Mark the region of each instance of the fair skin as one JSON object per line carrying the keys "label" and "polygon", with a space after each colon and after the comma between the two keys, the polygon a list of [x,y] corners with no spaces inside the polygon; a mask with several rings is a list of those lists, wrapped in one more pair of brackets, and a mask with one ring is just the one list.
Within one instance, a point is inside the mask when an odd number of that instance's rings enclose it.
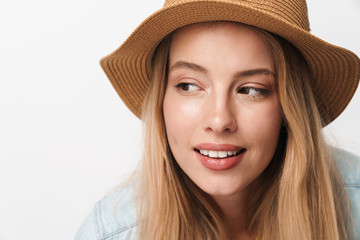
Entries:
{"label": "fair skin", "polygon": [[206,193],[210,195],[222,210],[224,223],[228,230],[230,239],[254,239],[254,233],[246,232],[244,215],[252,192],[256,191],[259,181],[259,177],[273,157],[276,147],[282,122],[281,109],[275,83],[275,70],[270,53],[262,38],[252,30],[239,24],[231,23],[192,24],[179,30],[174,34],[171,44],[169,56],[169,69],[168,78],[163,105],[165,124],[169,145],[176,161],[189,178]]}

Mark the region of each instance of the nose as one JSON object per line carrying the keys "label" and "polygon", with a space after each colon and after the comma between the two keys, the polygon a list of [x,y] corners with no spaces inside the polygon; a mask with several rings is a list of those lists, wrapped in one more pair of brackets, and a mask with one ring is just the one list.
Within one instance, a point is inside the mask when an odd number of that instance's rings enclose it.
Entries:
{"label": "nose", "polygon": [[204,123],[205,123],[204,127],[206,131],[216,133],[216,134],[227,133],[233,132],[237,130],[236,113],[235,107],[227,95],[223,95],[221,96],[209,96],[208,100],[206,104],[204,116]]}

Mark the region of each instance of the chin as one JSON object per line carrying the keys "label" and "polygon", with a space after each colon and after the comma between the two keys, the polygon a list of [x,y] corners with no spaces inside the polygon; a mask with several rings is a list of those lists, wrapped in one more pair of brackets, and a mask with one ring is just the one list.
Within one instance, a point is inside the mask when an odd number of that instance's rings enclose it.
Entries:
{"label": "chin", "polygon": [[239,194],[247,187],[242,184],[238,182],[232,180],[224,181],[224,179],[220,180],[221,179],[215,179],[211,180],[207,179],[208,181],[197,184],[195,181],[195,183],[198,187],[211,196],[216,197],[216,196],[220,197],[233,196]]}

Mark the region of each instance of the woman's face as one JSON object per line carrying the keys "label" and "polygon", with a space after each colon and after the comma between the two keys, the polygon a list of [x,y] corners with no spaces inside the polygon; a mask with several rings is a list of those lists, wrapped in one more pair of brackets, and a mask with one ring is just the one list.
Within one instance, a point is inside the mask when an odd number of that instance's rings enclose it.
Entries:
{"label": "woman's face", "polygon": [[198,24],[185,27],[175,33],[170,47],[168,80],[163,105],[165,124],[168,140],[172,153],[179,165],[192,181],[204,191],[213,196],[229,196],[242,193],[259,176],[268,165],[274,154],[277,144],[282,120],[280,103],[275,88],[275,71],[272,59],[268,49],[259,35],[250,29],[234,23],[213,23],[211,24]]}

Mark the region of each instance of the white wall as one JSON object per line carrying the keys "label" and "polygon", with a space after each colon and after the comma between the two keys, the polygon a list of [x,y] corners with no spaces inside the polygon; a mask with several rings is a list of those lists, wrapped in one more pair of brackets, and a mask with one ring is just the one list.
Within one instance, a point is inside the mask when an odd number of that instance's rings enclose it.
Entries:
{"label": "white wall", "polygon": [[[99,59],[119,46],[139,23],[152,12],[162,6],[163,0],[134,0],[130,1],[116,0],[68,0],[56,1],[34,0],[0,0],[0,240],[25,239],[29,240],[62,239],[72,239],[78,227],[98,199],[123,179],[135,166],[140,155],[141,133],[141,122],[126,109],[97,63]],[[328,41],[349,48],[360,56],[360,0],[311,0],[308,4],[310,12],[310,19],[313,32]],[[360,155],[360,94],[359,89],[352,102],[342,115],[326,129],[327,134],[336,137],[337,144]]]}

